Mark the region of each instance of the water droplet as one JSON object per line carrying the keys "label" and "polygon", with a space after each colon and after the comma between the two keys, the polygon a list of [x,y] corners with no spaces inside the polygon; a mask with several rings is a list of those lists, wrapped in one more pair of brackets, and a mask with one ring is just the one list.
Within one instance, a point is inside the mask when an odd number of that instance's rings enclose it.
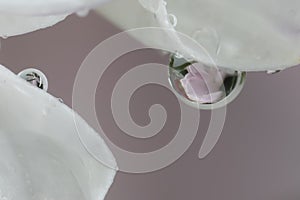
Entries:
{"label": "water droplet", "polygon": [[89,14],[90,10],[91,9],[85,9],[81,10],[77,12],[76,11],[77,16],[81,17],[85,17]]}
{"label": "water droplet", "polygon": [[182,59],[184,57],[179,51],[175,51],[174,56],[178,59]]}
{"label": "water droplet", "polygon": [[49,90],[48,89],[48,81],[44,73],[39,70],[31,68],[21,71],[18,75],[18,76],[35,86],[45,91]]}
{"label": "water droplet", "polygon": [[168,15],[169,21],[173,27],[177,26],[178,21],[176,16],[172,14],[170,14]]}
{"label": "water droplet", "polygon": [[1,36],[3,39],[7,39],[8,37],[8,35],[5,35],[5,34]]}
{"label": "water droplet", "polygon": [[212,28],[201,28],[193,33],[192,36],[199,44],[211,53],[213,53],[217,55],[220,53],[221,49],[220,41],[220,37],[216,30]]}
{"label": "water droplet", "polygon": [[64,103],[63,99],[62,98],[58,98],[58,100],[60,103]]}
{"label": "water droplet", "polygon": [[276,74],[282,71],[283,70],[268,70],[266,73],[270,75],[275,74]]}
{"label": "water droplet", "polygon": [[169,81],[176,95],[187,104],[200,109],[210,109],[217,108],[225,106],[236,98],[242,89],[245,81],[245,77],[246,73],[237,71],[230,70],[219,68],[210,67],[200,63],[188,61],[183,58],[179,59],[174,55],[171,58],[169,70]]}

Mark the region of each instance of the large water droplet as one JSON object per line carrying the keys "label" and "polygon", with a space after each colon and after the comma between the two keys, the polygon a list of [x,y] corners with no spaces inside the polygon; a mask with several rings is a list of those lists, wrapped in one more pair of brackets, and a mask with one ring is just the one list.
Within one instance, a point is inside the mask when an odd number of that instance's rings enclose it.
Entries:
{"label": "large water droplet", "polygon": [[225,106],[236,98],[241,91],[245,81],[245,77],[246,73],[242,72],[213,67],[204,65],[200,63],[192,61],[188,61],[184,58],[179,58],[172,54],[170,61],[169,74],[169,81],[172,87],[179,98],[189,105],[201,109],[211,109],[220,107]]}

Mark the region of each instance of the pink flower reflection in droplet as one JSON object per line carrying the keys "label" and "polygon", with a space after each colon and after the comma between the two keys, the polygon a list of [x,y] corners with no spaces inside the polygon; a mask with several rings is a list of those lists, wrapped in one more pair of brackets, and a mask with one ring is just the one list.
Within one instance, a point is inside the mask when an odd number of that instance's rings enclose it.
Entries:
{"label": "pink flower reflection in droplet", "polygon": [[212,67],[206,67],[201,64],[197,63],[197,64],[190,65],[187,69],[188,72],[183,79],[180,80],[182,86],[187,96],[190,100],[195,101],[201,103],[214,103],[220,100],[226,96],[226,94],[223,85],[224,80],[226,76],[225,72],[219,69]]}

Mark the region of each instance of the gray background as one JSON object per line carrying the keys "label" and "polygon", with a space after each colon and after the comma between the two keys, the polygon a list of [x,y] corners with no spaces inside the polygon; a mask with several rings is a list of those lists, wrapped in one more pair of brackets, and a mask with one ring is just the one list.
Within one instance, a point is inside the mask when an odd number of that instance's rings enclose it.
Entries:
{"label": "gray background", "polygon": [[[270,200],[300,200],[300,109],[299,104],[300,68],[296,67],[274,75],[268,75],[264,73],[250,73],[243,91],[237,100],[228,106],[226,122],[221,138],[211,154],[203,160],[198,159],[198,152],[209,123],[210,111],[201,111],[201,117],[200,128],[196,139],[187,152],[176,162],[163,170],[146,174],[134,174],[118,173],[106,200],[133,200],[137,199],[150,200],[156,199],[173,200]],[[92,13],[84,19],[73,15],[63,22],[51,28],[25,35],[11,38],[1,41],[0,62],[16,73],[25,68],[35,67],[45,72],[49,81],[49,92],[55,96],[62,98],[67,105],[72,106],[72,87],[77,70],[85,57],[97,44],[120,30],[98,15]],[[96,96],[97,109],[99,120],[110,139],[123,148],[138,152],[147,152],[164,146],[174,135],[178,127],[180,113],[177,101],[173,94],[162,87],[155,85],[148,85],[139,89],[132,98],[130,109],[133,118],[139,125],[145,125],[150,122],[147,113],[150,106],[156,103],[164,105],[168,113],[168,117],[166,125],[160,134],[151,139],[143,140],[133,139],[122,133],[114,123],[110,108],[110,96],[114,85],[120,76],[130,69],[139,64],[153,62],[166,63],[167,57],[161,56],[152,50],[146,50],[131,53],[116,60],[106,72],[106,76],[101,79]]]}

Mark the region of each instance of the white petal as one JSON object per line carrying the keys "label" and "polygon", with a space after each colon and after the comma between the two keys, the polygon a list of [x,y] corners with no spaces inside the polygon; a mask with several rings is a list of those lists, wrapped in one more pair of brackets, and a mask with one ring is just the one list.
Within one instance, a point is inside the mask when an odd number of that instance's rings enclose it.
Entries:
{"label": "white petal", "polygon": [[84,9],[88,9],[96,6],[102,3],[109,1],[110,0],[0,0],[0,13],[10,13],[20,15],[45,15],[62,14],[71,13]]}
{"label": "white petal", "polygon": [[99,153],[112,166],[116,166],[113,155],[100,137],[96,137],[96,133],[81,118],[65,105],[61,103],[54,97],[43,91],[29,84],[1,66],[0,67],[0,91],[1,95],[0,108],[0,192],[1,199],[14,200],[39,200],[43,199],[56,200],[103,200],[105,195],[113,181],[116,170],[107,167],[94,159],[86,150],[80,141],[76,129],[74,121],[74,116],[81,129],[87,134],[95,135]]}
{"label": "white petal", "polygon": [[[224,1],[216,0],[192,0],[188,1],[178,0],[138,0],[115,0],[102,7],[98,11],[123,29],[135,28],[152,26],[173,28],[170,22],[168,14],[173,14],[177,19],[177,25],[175,29],[188,35],[195,38],[210,54],[217,66],[246,71],[257,71],[282,69],[296,65],[300,63],[300,1],[294,0],[254,0],[250,1],[236,0],[228,0]],[[197,60],[211,65],[210,59],[205,59],[203,53],[190,45],[183,42],[171,33],[167,34],[171,41],[166,40],[166,36],[161,34],[131,34],[145,44],[158,46],[176,51],[186,56],[193,56]]]}
{"label": "white petal", "polygon": [[6,38],[10,36],[13,36],[23,34],[37,30],[51,26],[65,19],[66,15],[45,16],[33,16],[35,17],[28,16],[10,15],[6,15],[0,14],[0,37]]}
{"label": "white petal", "polygon": [[0,0],[0,37],[8,37],[22,34],[27,33],[44,28],[51,26],[63,20],[67,16],[72,13],[77,12],[88,10],[93,7],[109,0]]}

